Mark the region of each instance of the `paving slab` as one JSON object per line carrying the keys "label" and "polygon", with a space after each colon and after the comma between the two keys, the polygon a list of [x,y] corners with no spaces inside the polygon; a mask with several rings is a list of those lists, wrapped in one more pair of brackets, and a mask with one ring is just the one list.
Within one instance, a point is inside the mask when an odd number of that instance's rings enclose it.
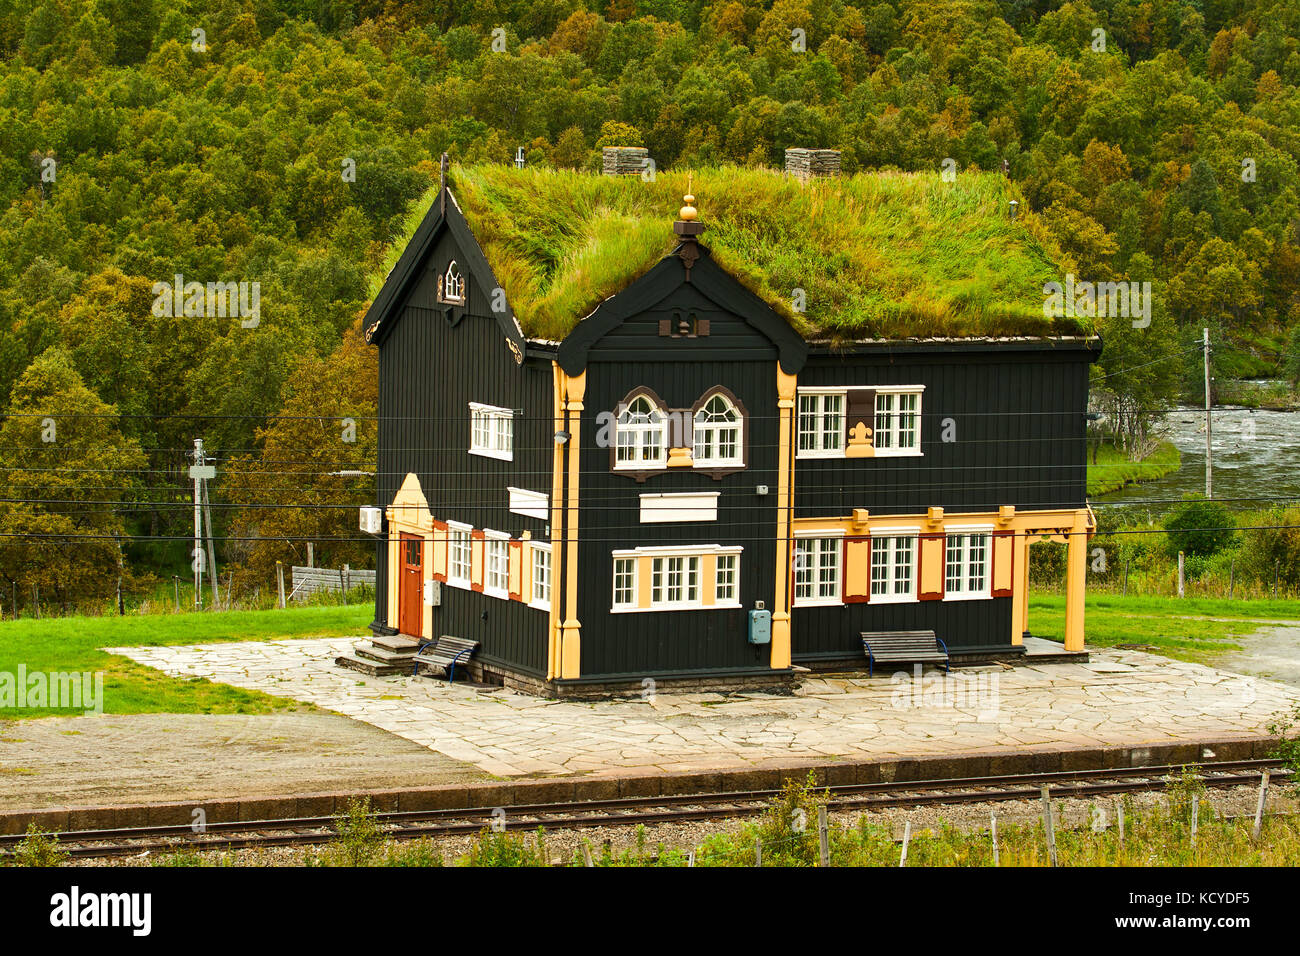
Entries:
{"label": "paving slab", "polygon": [[925,755],[1049,745],[1143,746],[1195,734],[1227,737],[1262,735],[1271,719],[1300,703],[1300,688],[1131,650],[1091,650],[1091,661],[925,673],[918,682],[911,671],[865,679],[861,674],[810,677],[793,695],[660,694],[644,699],[599,702],[545,701],[526,695],[406,676],[361,679],[332,662],[352,646],[352,639],[312,639],[269,642],[111,649],[168,674],[194,676],[311,703],[382,730],[484,772],[502,776],[625,773],[650,767],[676,771],[734,769],[839,757],[856,761],[891,754]]}

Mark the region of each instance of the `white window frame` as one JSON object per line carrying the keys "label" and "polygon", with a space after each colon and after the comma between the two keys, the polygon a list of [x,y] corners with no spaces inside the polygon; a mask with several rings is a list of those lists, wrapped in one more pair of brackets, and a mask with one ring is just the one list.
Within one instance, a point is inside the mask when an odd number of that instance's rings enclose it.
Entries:
{"label": "white window frame", "polygon": [[[465,294],[466,278],[464,272],[460,268],[457,261],[453,259],[448,264],[443,276],[442,287],[442,301],[449,303],[460,304],[465,303]],[[452,269],[456,270],[454,275]],[[453,282],[455,287],[453,292]]]}
{"label": "white window frame", "polygon": [[[669,430],[669,418],[667,412],[645,393],[635,395],[629,402],[621,404],[614,421],[614,470],[639,470],[666,468],[668,456]],[[625,422],[621,420],[625,414],[629,413],[632,407],[641,402],[650,406],[650,422]],[[652,459],[641,457],[648,444],[647,437],[656,433],[658,437],[658,456]],[[627,445],[638,457],[628,460],[621,458],[625,445],[623,439],[626,434],[633,439]],[[655,422],[652,416],[659,416],[659,421]]]}
{"label": "white window frame", "polygon": [[[733,467],[744,467],[744,417],[736,403],[720,391],[713,391],[707,395],[705,402],[693,416],[692,431],[692,444],[693,466],[702,468]],[[721,447],[723,433],[731,433],[729,443],[734,447],[734,454],[728,457],[704,456],[700,454],[702,435],[709,439],[709,446],[715,451]],[[735,417],[733,421],[701,421],[701,416],[708,415],[707,406],[716,400],[720,400]]]}
{"label": "white window frame", "polygon": [[[530,593],[528,597],[529,607],[550,611],[551,607],[551,596],[553,584],[552,567],[552,545],[548,542],[531,541],[530,567]],[[544,568],[544,576],[545,582],[544,593],[540,595],[538,589],[539,576],[538,571],[539,560],[540,555],[545,555]]]}
{"label": "white window frame", "polygon": [[[875,457],[898,457],[921,456],[922,406],[924,385],[875,387],[875,404],[873,422],[873,445]],[[915,397],[915,409],[905,413],[898,410],[900,397]],[[903,446],[899,441],[905,431],[911,432],[912,442]],[[911,427],[906,430],[903,426],[903,415],[911,418]],[[889,409],[881,411],[882,398],[888,400]]]}
{"label": "white window frame", "polygon": [[[993,543],[992,539],[993,525],[977,525],[973,526],[948,526],[945,530],[944,583],[944,600],[975,600],[992,598],[991,591]],[[971,575],[970,539],[977,536],[985,537],[983,564],[983,588],[975,590],[968,589]],[[955,590],[951,586],[949,567],[953,550],[950,538],[961,538],[959,568],[962,586]]]}
{"label": "white window frame", "polygon": [[[612,602],[612,610],[620,612],[638,610],[638,577],[637,560],[635,556],[626,554],[620,555],[616,554],[613,559]],[[622,561],[631,567],[626,576],[629,586],[625,589],[620,589],[620,577],[622,573],[619,566]],[[621,590],[627,595],[626,600],[619,601]]]}
{"label": "white window frame", "polygon": [[[846,436],[847,390],[842,388],[826,389],[798,389],[796,394],[795,425],[796,458],[839,458],[845,456]],[[838,428],[834,431],[826,428],[827,402],[831,397],[838,400]],[[813,428],[810,434],[804,430],[804,419],[806,414],[813,416]],[[813,435],[813,447],[805,448],[804,434]],[[813,406],[811,412],[805,412],[805,399],[810,400]],[[835,442],[834,447],[827,446],[828,438],[833,435]]]}
{"label": "white window frame", "polygon": [[[843,604],[843,545],[844,531],[840,528],[796,531],[792,573],[792,589],[793,607],[837,606]],[[822,594],[824,582],[821,578],[822,571],[828,569],[824,558],[828,553],[834,556],[833,568],[834,572],[833,594]],[[800,568],[799,554],[810,552],[814,554],[811,564],[806,568]],[[806,585],[813,593],[804,597],[799,597],[799,589]],[[799,580],[805,574],[809,575],[806,582]],[[813,542],[817,543],[811,550],[806,545]]]}
{"label": "white window frame", "polygon": [[[460,522],[448,521],[447,560],[447,582],[449,586],[470,589],[472,572],[472,526]],[[463,544],[464,552],[464,576],[460,577],[454,573],[457,566],[456,551]]]}
{"label": "white window frame", "polygon": [[[715,558],[714,587],[714,607],[739,607],[740,573],[740,553],[736,552],[718,553]],[[721,598],[724,586],[731,592],[726,599]],[[724,561],[728,566],[724,583]]]}
{"label": "white window frame", "polygon": [[[484,528],[483,589],[484,594],[503,599],[509,599],[509,550],[510,534]],[[494,584],[494,559],[500,559],[499,577],[500,585]]]}
{"label": "white window frame", "polygon": [[[710,544],[678,546],[649,546],[612,551],[614,573],[612,585],[611,609],[612,613],[731,609],[740,607],[741,561],[744,546]],[[734,598],[723,603],[717,600],[717,570],[715,564],[714,593],[714,604],[703,604],[704,586],[704,556],[710,554],[722,557],[735,556],[734,583]],[[658,576],[655,563],[670,559],[682,559],[682,599],[677,601],[654,600]],[[649,602],[646,607],[640,607],[639,578],[639,562],[643,558],[651,561]],[[618,565],[620,561],[630,562],[631,570],[630,599],[618,603],[619,581]],[[689,598],[690,563],[696,561],[694,574],[695,582],[695,597]],[[668,567],[665,563],[660,569],[665,576],[668,572]],[[658,590],[666,590],[666,582]]]}
{"label": "white window frame", "polygon": [[[650,594],[650,608],[654,610],[674,610],[692,607],[702,607],[703,583],[701,579],[702,565],[701,556],[697,554],[672,554],[651,557]],[[668,596],[675,590],[680,595],[675,598]]]}
{"label": "white window frame", "polygon": [[[920,527],[912,528],[889,528],[871,532],[871,557],[870,562],[869,601],[874,604],[914,602],[918,600],[919,548]],[[896,590],[899,550],[898,539],[908,542],[908,549],[910,572],[908,576],[908,590],[900,594]],[[878,560],[876,541],[888,539],[891,543],[886,549],[887,559],[884,565],[886,569],[885,580],[889,588],[887,593],[878,594],[875,589],[877,567],[881,566]]]}
{"label": "white window frame", "polygon": [[[470,402],[470,441],[469,454],[509,461],[513,460],[513,420],[514,414],[512,409],[475,402]],[[480,432],[480,425],[485,430]]]}

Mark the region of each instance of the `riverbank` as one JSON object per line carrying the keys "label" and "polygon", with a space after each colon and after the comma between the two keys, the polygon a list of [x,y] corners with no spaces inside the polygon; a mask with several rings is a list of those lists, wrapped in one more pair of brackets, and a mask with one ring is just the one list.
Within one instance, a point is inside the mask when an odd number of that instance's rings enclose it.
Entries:
{"label": "riverbank", "polygon": [[1178,449],[1171,441],[1161,441],[1154,451],[1141,461],[1133,461],[1121,450],[1110,444],[1102,444],[1098,450],[1095,463],[1090,452],[1087,476],[1087,493],[1089,497],[1095,497],[1119,490],[1127,486],[1157,479],[1178,471],[1181,465],[1181,455]]}
{"label": "riverbank", "polygon": [[1293,388],[1284,380],[1228,380],[1216,384],[1215,392],[1216,404],[1277,411],[1300,411],[1300,392]]}

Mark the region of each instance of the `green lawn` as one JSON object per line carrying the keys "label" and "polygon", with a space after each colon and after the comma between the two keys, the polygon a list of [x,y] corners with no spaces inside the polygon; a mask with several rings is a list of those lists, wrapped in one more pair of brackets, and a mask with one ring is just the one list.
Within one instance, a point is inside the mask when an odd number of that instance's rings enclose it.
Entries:
{"label": "green lawn", "polygon": [[[317,606],[266,611],[34,619],[0,622],[0,673],[15,674],[20,663],[28,672],[103,672],[105,714],[157,713],[266,713],[277,710],[310,708],[294,701],[201,680],[173,678],[120,656],[106,653],[101,648],[123,646],[153,646],[294,638],[362,635],[373,615],[373,605]],[[0,719],[68,715],[69,711],[28,707],[0,710]]]}
{"label": "green lawn", "polygon": [[1096,465],[1092,463],[1091,448],[1087,473],[1087,494],[1091,497],[1096,497],[1132,484],[1153,480],[1178,470],[1181,460],[1179,450],[1171,442],[1161,442],[1151,454],[1141,461],[1131,461],[1120,449],[1105,443],[1098,449]]}
{"label": "green lawn", "polygon": [[[1225,599],[1187,599],[1148,597],[1127,597],[1103,594],[1087,597],[1085,617],[1086,644],[1096,648],[1128,643],[1149,645],[1154,651],[1178,659],[1203,662],[1237,646],[1236,639],[1258,630],[1258,620],[1300,620],[1300,601],[1229,601]],[[1061,595],[1032,595],[1029,604],[1029,629],[1034,635],[1055,640],[1063,640],[1065,598]],[[1232,618],[1220,622],[1211,618]]]}

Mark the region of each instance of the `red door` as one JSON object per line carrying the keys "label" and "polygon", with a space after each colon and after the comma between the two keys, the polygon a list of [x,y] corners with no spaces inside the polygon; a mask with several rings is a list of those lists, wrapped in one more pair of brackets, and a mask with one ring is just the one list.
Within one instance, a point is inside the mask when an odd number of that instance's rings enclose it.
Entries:
{"label": "red door", "polygon": [[418,638],[421,636],[422,616],[422,563],[421,559],[422,541],[418,536],[402,533],[401,538],[401,564],[399,586],[399,632]]}

